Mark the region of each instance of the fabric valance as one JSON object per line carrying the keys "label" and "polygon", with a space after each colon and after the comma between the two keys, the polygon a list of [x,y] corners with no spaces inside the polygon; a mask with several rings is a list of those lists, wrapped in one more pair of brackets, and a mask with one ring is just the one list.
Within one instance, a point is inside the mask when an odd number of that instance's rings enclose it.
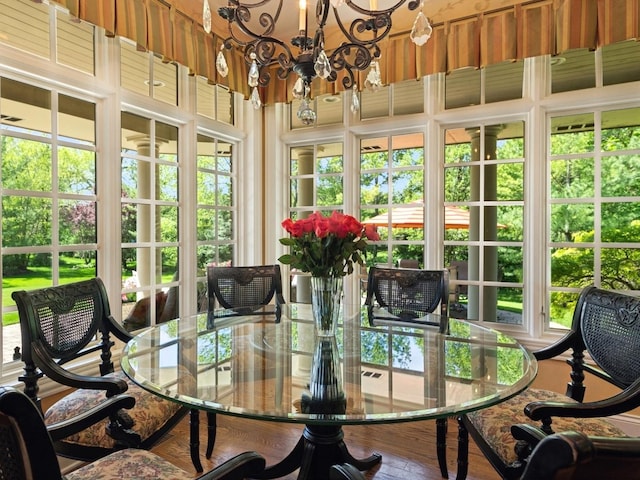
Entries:
{"label": "fabric valance", "polygon": [[[381,70],[384,84],[413,79],[439,72],[448,72],[465,67],[481,68],[492,64],[548,54],[555,55],[576,48],[594,48],[625,40],[640,38],[640,0],[533,0],[500,10],[446,22],[435,26],[430,40],[422,47],[415,46],[409,39],[408,32],[394,36],[382,44]],[[224,38],[214,33],[207,35],[198,19],[191,18],[163,0],[51,0],[67,8],[73,16],[103,28],[107,35],[125,37],[135,42],[139,49],[152,51],[162,56],[164,61],[174,61],[186,66],[191,74],[204,76],[212,83],[221,84],[248,97],[250,92],[246,83],[247,67],[241,52],[225,53],[230,72],[226,78],[220,77],[215,70],[215,59]],[[291,101],[291,88],[296,78],[278,79],[275,67],[271,72],[271,82],[260,95],[268,103]],[[343,88],[340,75],[335,83],[314,81],[313,94],[338,92]],[[366,72],[358,72],[355,88],[362,89]]]}

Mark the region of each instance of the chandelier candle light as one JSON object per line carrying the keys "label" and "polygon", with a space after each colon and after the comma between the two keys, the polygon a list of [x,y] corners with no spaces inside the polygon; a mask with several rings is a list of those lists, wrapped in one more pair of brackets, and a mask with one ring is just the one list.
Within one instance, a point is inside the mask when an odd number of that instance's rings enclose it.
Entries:
{"label": "chandelier candle light", "polygon": [[376,241],[380,238],[374,225],[364,225],[351,216],[334,211],[329,218],[316,211],[306,218],[294,221],[290,217],[281,223],[291,237],[280,238],[280,244],[291,247],[290,253],[280,256],[279,261],[300,271],[311,274],[312,309],[318,336],[326,336],[335,335],[337,320],[339,315],[342,295],[343,277],[354,272],[354,263],[364,266],[364,257],[369,240]]}
{"label": "chandelier candle light", "polygon": [[[290,4],[293,0],[257,0],[253,3],[236,0],[229,0],[227,6],[218,8],[218,15],[228,21],[228,35],[216,60],[217,71],[223,77],[229,73],[223,50],[237,47],[242,49],[245,60],[249,66],[248,83],[251,88],[250,100],[257,110],[262,104],[258,87],[268,86],[271,76],[268,66],[277,65],[277,76],[281,79],[286,79],[292,71],[299,75],[292,92],[294,97],[302,101],[297,114],[303,125],[315,124],[316,114],[310,104],[310,85],[316,76],[334,83],[338,79],[337,72],[346,72],[340,81],[345,90],[356,86],[355,71],[363,71],[370,67],[365,84],[367,88],[378,89],[382,84],[379,68],[381,50],[378,43],[390,34],[392,26],[391,15],[406,3],[409,12],[421,7],[409,36],[416,45],[424,45],[431,35],[432,28],[422,10],[424,0],[334,0],[316,0],[314,28],[309,25],[309,7],[306,0],[298,0],[298,30],[288,41],[278,38],[275,31],[282,14],[285,1]],[[325,32],[331,10],[336,26],[344,38],[331,52],[325,50]],[[211,14],[209,0],[204,0],[203,13],[203,24],[207,33],[211,32]],[[286,23],[286,10],[281,23]],[[358,16],[349,23],[346,19]]]}

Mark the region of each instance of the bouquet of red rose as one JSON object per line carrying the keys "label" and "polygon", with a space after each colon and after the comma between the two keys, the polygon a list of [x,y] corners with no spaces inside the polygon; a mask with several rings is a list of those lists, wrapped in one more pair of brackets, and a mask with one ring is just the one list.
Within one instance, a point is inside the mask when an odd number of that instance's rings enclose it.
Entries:
{"label": "bouquet of red rose", "polygon": [[280,256],[279,261],[303,272],[308,272],[317,277],[333,277],[344,276],[352,273],[354,269],[353,264],[364,265],[364,256],[367,246],[367,240],[375,241],[380,239],[375,226],[371,225],[364,225],[351,216],[334,211],[330,217],[325,217],[319,212],[312,213],[309,217],[295,221],[288,218],[282,222],[282,226],[289,233],[290,237],[280,239],[280,243],[291,248],[290,253]]}

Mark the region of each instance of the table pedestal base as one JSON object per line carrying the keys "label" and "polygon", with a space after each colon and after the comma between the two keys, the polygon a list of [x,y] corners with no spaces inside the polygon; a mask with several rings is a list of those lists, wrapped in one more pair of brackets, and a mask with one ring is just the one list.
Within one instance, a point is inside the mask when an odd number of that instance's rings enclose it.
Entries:
{"label": "table pedestal base", "polygon": [[298,468],[300,469],[297,479],[302,480],[325,480],[329,478],[329,471],[332,465],[344,463],[350,464],[362,471],[370,469],[381,461],[381,455],[376,453],[364,459],[357,459],[350,454],[343,439],[344,435],[341,426],[329,426],[307,425],[304,430],[301,438],[289,455],[277,464],[268,467],[259,475],[252,478],[259,479],[272,479],[284,477]]}

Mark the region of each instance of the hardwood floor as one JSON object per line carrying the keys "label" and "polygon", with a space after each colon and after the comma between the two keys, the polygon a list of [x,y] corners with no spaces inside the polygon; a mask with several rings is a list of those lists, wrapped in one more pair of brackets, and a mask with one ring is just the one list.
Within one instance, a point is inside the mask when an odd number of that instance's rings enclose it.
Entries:
{"label": "hardwood floor", "polygon": [[[382,455],[382,462],[366,474],[366,479],[385,480],[441,479],[435,451],[435,420],[371,426],[344,426],[345,441],[351,453],[356,457],[365,457],[376,451]],[[223,415],[218,415],[217,439],[212,458],[208,461],[204,455],[206,440],[206,417],[201,413],[200,418],[201,459],[205,471],[242,451],[254,450],[262,454],[270,465],[281,459],[293,448],[300,436],[303,427],[298,425],[251,420]],[[187,416],[153,451],[185,470],[196,474],[189,455],[189,417]],[[470,439],[469,471],[468,480],[495,480],[500,478]],[[455,478],[457,446],[457,422],[449,420],[447,457],[450,479]],[[296,479],[296,472],[284,478],[288,480]]]}

